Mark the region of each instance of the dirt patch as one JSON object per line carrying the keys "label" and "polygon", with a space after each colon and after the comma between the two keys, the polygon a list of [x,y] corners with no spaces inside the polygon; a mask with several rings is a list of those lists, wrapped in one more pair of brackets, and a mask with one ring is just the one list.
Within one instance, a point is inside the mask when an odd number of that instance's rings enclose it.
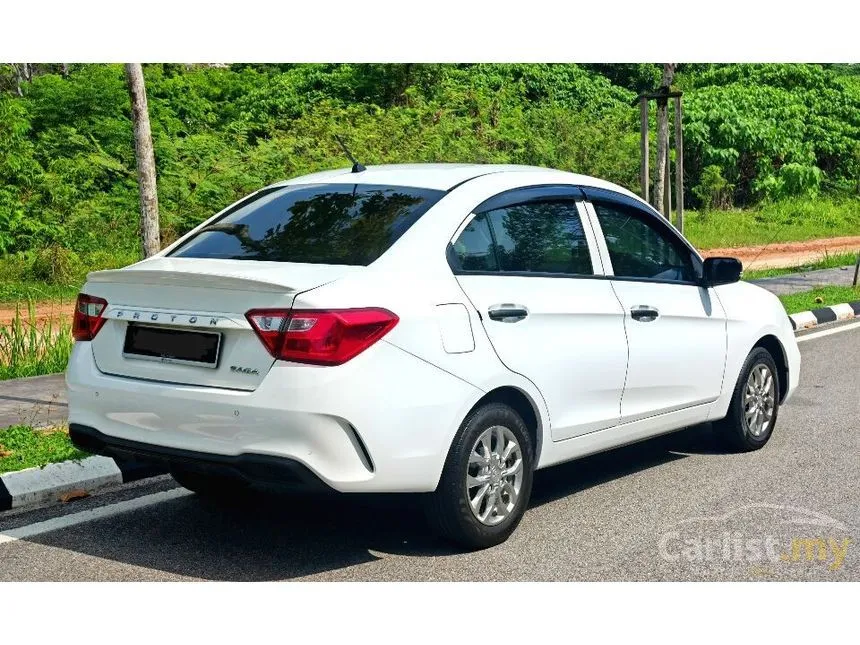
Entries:
{"label": "dirt patch", "polygon": [[[36,323],[40,327],[49,322],[57,322],[61,321],[70,322],[74,311],[74,301],[41,301],[34,304]],[[6,326],[12,323],[16,315],[16,305],[0,305],[0,326]],[[27,325],[30,321],[28,307],[24,302],[17,310],[22,320]]]}
{"label": "dirt patch", "polygon": [[849,253],[855,253],[860,251],[860,236],[851,236],[795,242],[789,242],[775,243],[764,246],[710,249],[701,251],[703,257],[722,256],[729,256],[739,258],[746,269],[782,268],[802,265],[818,261],[829,255]]}

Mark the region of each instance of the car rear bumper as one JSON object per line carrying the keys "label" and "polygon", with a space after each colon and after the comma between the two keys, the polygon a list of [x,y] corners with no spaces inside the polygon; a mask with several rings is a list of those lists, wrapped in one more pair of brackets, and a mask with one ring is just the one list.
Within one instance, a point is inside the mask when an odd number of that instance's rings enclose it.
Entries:
{"label": "car rear bumper", "polygon": [[90,450],[111,454],[120,452],[166,463],[186,457],[202,467],[223,468],[251,481],[261,472],[282,473],[285,478],[306,480],[308,472],[324,486],[342,492],[427,492],[435,489],[456,429],[483,392],[464,381],[383,341],[365,354],[337,368],[276,363],[256,391],[244,391],[156,382],[105,374],[97,370],[89,343],[76,342],[66,374],[70,423],[79,442],[91,442]]}
{"label": "car rear bumper", "polygon": [[78,424],[69,424],[69,435],[73,443],[79,448],[88,452],[124,460],[141,461],[161,466],[168,470],[179,468],[191,469],[198,472],[213,473],[234,477],[254,485],[312,492],[329,492],[333,490],[301,462],[290,458],[248,453],[232,456],[198,452],[153,445],[109,436],[91,427]]}

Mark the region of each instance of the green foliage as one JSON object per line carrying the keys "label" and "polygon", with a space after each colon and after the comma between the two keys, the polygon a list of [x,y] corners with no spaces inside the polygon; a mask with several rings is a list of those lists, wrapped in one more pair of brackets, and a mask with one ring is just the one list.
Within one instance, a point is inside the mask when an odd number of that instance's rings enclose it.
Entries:
{"label": "green foliage", "polygon": [[56,245],[38,250],[33,258],[29,273],[34,279],[53,285],[62,285],[76,283],[84,272],[84,267],[79,257],[75,252]]}
{"label": "green foliage", "polygon": [[703,169],[700,181],[698,185],[693,187],[692,191],[705,209],[723,209],[731,206],[731,199],[734,186],[723,177],[721,167],[717,165],[709,165]]}
{"label": "green foliage", "polygon": [[818,65],[718,65],[681,80],[685,93],[685,171],[692,175],[694,186],[707,166],[717,165],[728,182],[735,186],[733,200],[735,204],[748,205],[762,198],[781,198],[791,196],[814,196],[822,189],[837,193],[853,192],[860,174],[860,161],[856,153],[860,135],[860,84],[855,76],[842,75]]}

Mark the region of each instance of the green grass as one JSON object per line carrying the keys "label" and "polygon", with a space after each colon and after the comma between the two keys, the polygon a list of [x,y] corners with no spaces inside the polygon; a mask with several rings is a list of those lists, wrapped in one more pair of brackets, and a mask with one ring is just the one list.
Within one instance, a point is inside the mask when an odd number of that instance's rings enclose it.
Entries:
{"label": "green grass", "polygon": [[88,453],[78,450],[70,441],[66,428],[51,428],[39,429],[23,425],[17,425],[0,430],[0,474],[72,459],[82,459],[88,457]]}
{"label": "green grass", "polygon": [[860,287],[842,286],[829,286],[818,288],[808,291],[779,297],[783,304],[787,313],[791,314],[815,309],[831,305],[856,301],[860,300]]}
{"label": "green grass", "polygon": [[72,347],[71,324],[67,319],[52,320],[39,324],[35,319],[33,304],[30,302],[26,317],[16,308],[16,316],[9,325],[0,327],[0,380],[41,375],[61,372],[65,370]]}
{"label": "green grass", "polygon": [[0,304],[12,304],[30,301],[74,301],[83,283],[66,285],[53,285],[45,282],[35,281],[13,281],[11,282],[0,282]]}
{"label": "green grass", "polygon": [[11,254],[0,258],[0,306],[30,301],[73,301],[85,281],[87,272],[124,267],[141,259],[137,254],[123,251],[94,253],[79,256],[66,249],[48,250]]}
{"label": "green grass", "polygon": [[851,253],[846,254],[840,254],[828,255],[824,258],[818,261],[799,266],[780,268],[775,268],[744,271],[744,280],[750,280],[787,275],[823,269],[836,268],[846,266],[854,266],[858,255]]}
{"label": "green grass", "polygon": [[751,209],[722,211],[690,211],[685,213],[685,236],[699,249],[763,245],[769,243],[799,241],[822,238],[860,235],[860,199],[833,200],[823,199],[794,199],[762,205]]}

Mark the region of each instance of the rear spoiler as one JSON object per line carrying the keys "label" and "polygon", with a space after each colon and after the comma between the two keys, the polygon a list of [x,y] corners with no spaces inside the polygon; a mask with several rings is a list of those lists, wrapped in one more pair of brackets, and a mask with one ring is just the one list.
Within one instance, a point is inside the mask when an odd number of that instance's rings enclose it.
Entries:
{"label": "rear spoiler", "polygon": [[273,280],[215,273],[197,273],[185,271],[134,269],[118,269],[92,272],[87,275],[87,282],[96,283],[130,284],[160,286],[185,286],[275,293],[280,294],[297,294],[299,290]]}

